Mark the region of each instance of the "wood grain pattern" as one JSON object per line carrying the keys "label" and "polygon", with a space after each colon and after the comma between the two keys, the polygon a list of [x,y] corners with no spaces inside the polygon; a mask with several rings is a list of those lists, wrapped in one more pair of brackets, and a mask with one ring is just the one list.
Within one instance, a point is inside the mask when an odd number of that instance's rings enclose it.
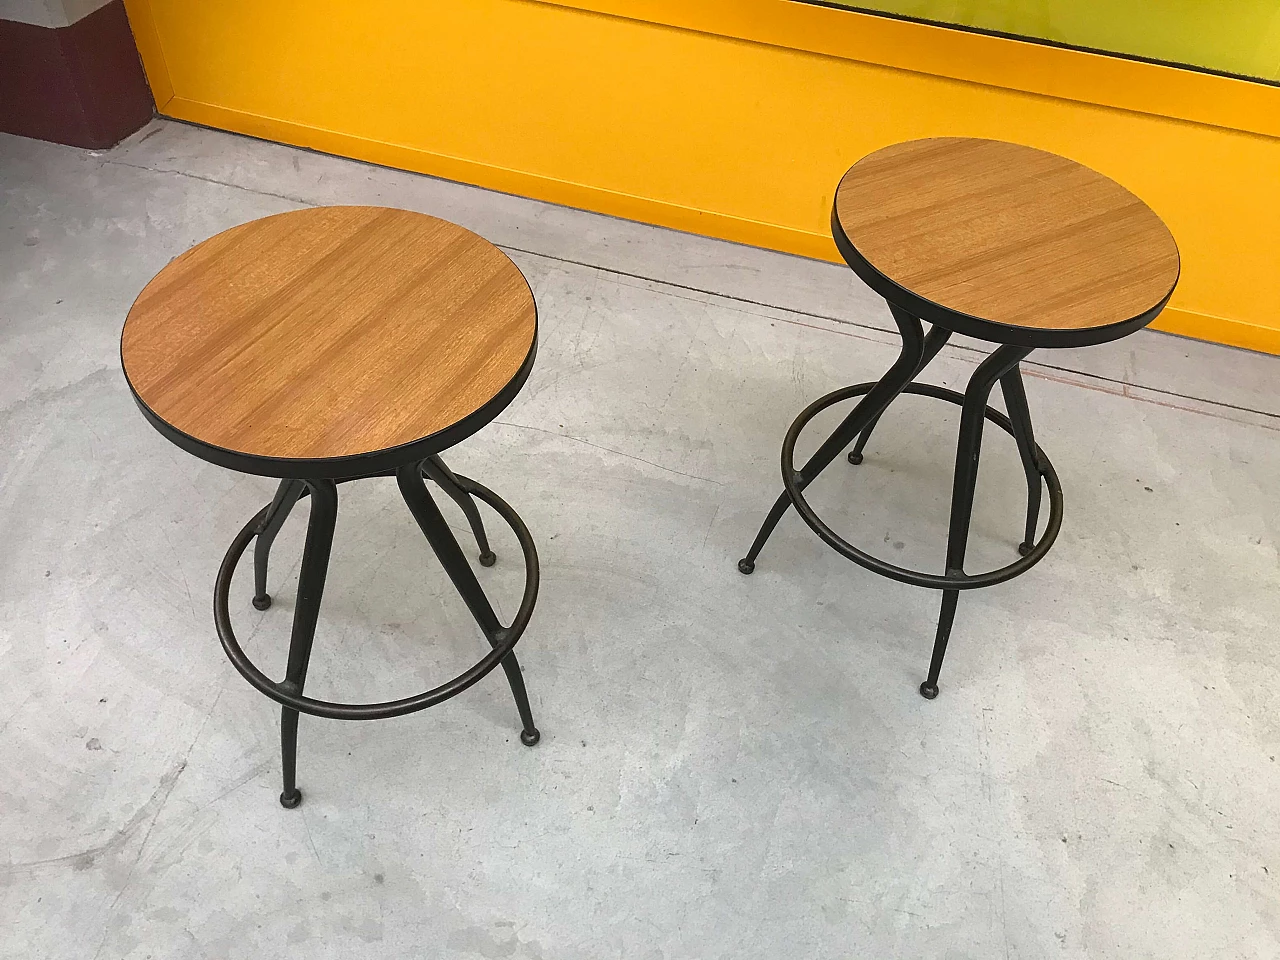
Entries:
{"label": "wood grain pattern", "polygon": [[881,149],[855,164],[844,176],[837,191],[836,210],[839,223],[856,250],[882,274],[913,293],[950,310],[1002,324],[1045,329],[1082,329],[1124,322],[1156,306],[1172,291],[1179,274],[1179,255],[1173,237],[1157,215],[1124,187],[1084,166],[1051,153],[1000,141],[963,138],[935,138],[907,142]]}
{"label": "wood grain pattern", "polygon": [[531,291],[517,267],[491,243],[461,227],[420,213],[377,207],[324,207],[284,213],[238,226],[205,241],[174,260],[145,287],[130,310],[122,335],[121,354],[126,374],[140,400],[165,422],[205,443],[246,454],[283,458],[327,458],[366,454],[428,437],[479,409],[514,378],[535,343],[536,311]]}

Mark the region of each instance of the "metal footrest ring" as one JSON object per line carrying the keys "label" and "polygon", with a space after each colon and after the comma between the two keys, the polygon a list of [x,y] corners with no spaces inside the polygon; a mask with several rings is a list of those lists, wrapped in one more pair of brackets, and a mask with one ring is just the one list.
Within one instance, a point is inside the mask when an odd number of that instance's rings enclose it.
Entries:
{"label": "metal footrest ring", "polygon": [[233,666],[256,689],[282,705],[306,714],[333,719],[364,720],[388,718],[420,711],[455,696],[485,677],[512,651],[527,626],[535,605],[539,584],[539,564],[532,536],[514,509],[492,491],[468,478],[458,475],[456,481],[468,493],[484,501],[498,513],[516,535],[524,556],[526,571],[524,592],[520,606],[510,626],[500,629],[490,653],[467,670],[445,683],[412,697],[376,703],[351,704],[320,700],[290,692],[266,676],[247,656],[234,635],[229,614],[229,590],[236,566],[270,507],[265,507],[247,523],[230,545],[219,570],[214,588],[214,618],[219,639]]}
{"label": "metal footrest ring", "polygon": [[[1003,567],[976,574],[935,574],[899,566],[867,553],[849,543],[833,531],[816,513],[806,500],[796,481],[798,476],[794,466],[794,448],[801,431],[819,412],[836,403],[868,393],[876,384],[862,383],[837,390],[813,402],[793,422],[784,440],[781,457],[783,483],[788,496],[799,514],[821,539],[843,556],[880,575],[915,586],[944,590],[963,590],[990,586],[1007,581],[1027,571],[1044,557],[1058,536],[1063,518],[1062,489],[1055,470],[1041,448],[1036,446],[1037,466],[1048,491],[1050,512],[1045,531],[1026,555]],[[956,391],[926,383],[910,383],[901,392],[944,400],[963,406],[964,395]],[[984,417],[1013,437],[1014,429],[1007,415],[988,405]]]}

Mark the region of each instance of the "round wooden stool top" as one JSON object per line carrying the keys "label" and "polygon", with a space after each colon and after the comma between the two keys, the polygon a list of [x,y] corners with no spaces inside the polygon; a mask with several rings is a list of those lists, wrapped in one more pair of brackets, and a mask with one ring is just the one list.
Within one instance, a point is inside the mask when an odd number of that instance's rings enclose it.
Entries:
{"label": "round wooden stool top", "polygon": [[1074,161],[1030,147],[985,139],[935,138],[899,143],[870,154],[852,167],[839,183],[832,218],[836,245],[859,276],[886,299],[919,317],[970,336],[1027,346],[1073,346],[1112,340],[1140,328],[1156,316],[1172,293],[1179,277],[1179,255],[1174,239],[1160,218],[1136,196],[1110,179]]}
{"label": "round wooden stool top", "polygon": [[201,457],[245,472],[300,478],[362,476],[391,469],[439,451],[474,432],[509,404],[528,375],[535,354],[537,319],[533,296],[520,270],[494,245],[460,226],[423,214],[387,208],[351,206],[298,210],[239,225],[205,241],[172,261],[142,291],[128,314],[120,343],[124,372],[144,414],[170,439]]}

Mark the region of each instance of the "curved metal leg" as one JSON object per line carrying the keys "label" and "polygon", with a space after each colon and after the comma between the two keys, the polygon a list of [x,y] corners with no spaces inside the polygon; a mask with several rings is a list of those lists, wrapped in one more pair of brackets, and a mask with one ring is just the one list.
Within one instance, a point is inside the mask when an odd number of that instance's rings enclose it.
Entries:
{"label": "curved metal leg", "polygon": [[[952,331],[933,325],[925,338],[923,354],[918,365],[911,378],[914,381],[937,355],[950,337]],[[862,430],[853,449],[848,456],[848,461],[855,466],[863,461],[863,451],[871,435],[883,414],[883,409]]]}
{"label": "curved metal leg", "polygon": [[[337,511],[337,491],[333,480],[305,481],[311,495],[310,516],[299,579],[298,594],[293,623],[285,679],[281,686],[293,694],[301,694],[305,681],[331,550]],[[281,721],[281,735],[283,787],[279,802],[286,808],[296,807],[303,797],[296,785],[296,755],[298,711],[282,706]]]}
{"label": "curved metal leg", "polygon": [[[903,338],[903,344],[899,357],[890,369],[862,399],[798,472],[797,484],[801,490],[808,486],[861,431],[878,416],[912,379],[923,355],[924,339],[921,321],[891,304],[891,309]],[[742,574],[753,573],[756,558],[791,502],[785,489],[772,507],[747,554],[737,565]]]}
{"label": "curved metal leg", "polygon": [[[400,468],[397,474],[398,486],[406,503],[448,575],[491,645],[495,647],[502,641],[505,633],[453,534],[423,482],[420,468],[416,464]],[[527,693],[518,662],[513,651],[504,658],[502,662],[522,723],[521,741],[529,747],[539,742],[540,734],[534,723]]]}
{"label": "curved metal leg", "polygon": [[871,435],[883,414],[882,413],[875,416],[858,437],[854,447],[848,455],[848,460],[851,465],[860,465],[863,461],[863,451]]}
{"label": "curved metal leg", "polygon": [[464,512],[480,550],[479,561],[484,567],[492,566],[496,561],[496,556],[490,548],[479,512],[471,496],[459,486],[455,477],[438,455],[434,455],[421,463],[422,472],[436,483]]}
{"label": "curved metal leg", "polygon": [[[962,575],[970,526],[987,402],[994,385],[1030,352],[1029,348],[1006,345],[1000,347],[979,366],[971,378],[965,393],[960,425],[954,477],[946,565],[946,575]],[[919,688],[922,696],[931,700],[938,695],[938,680],[954,618],[959,590],[944,590],[937,631],[928,676]]]}
{"label": "curved metal leg", "polygon": [[265,610],[270,607],[272,600],[266,589],[269,557],[272,544],[297,501],[306,488],[302,481],[285,479],[281,482],[270,506],[256,532],[254,556],[255,592],[252,602],[256,609]]}
{"label": "curved metal leg", "polygon": [[1017,549],[1021,556],[1029,554],[1035,542],[1042,492],[1042,480],[1029,409],[1019,367],[1016,366],[1001,378],[1001,387],[1026,477],[1028,488],[1028,505],[1024,539]]}

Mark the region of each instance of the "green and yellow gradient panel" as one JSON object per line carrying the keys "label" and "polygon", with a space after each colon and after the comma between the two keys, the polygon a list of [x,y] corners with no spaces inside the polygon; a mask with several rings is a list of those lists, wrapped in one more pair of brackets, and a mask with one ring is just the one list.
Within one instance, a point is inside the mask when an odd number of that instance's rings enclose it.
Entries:
{"label": "green and yellow gradient panel", "polygon": [[1280,83],[1280,0],[860,0],[848,2],[835,1],[834,5],[1007,34],[1216,71]]}

